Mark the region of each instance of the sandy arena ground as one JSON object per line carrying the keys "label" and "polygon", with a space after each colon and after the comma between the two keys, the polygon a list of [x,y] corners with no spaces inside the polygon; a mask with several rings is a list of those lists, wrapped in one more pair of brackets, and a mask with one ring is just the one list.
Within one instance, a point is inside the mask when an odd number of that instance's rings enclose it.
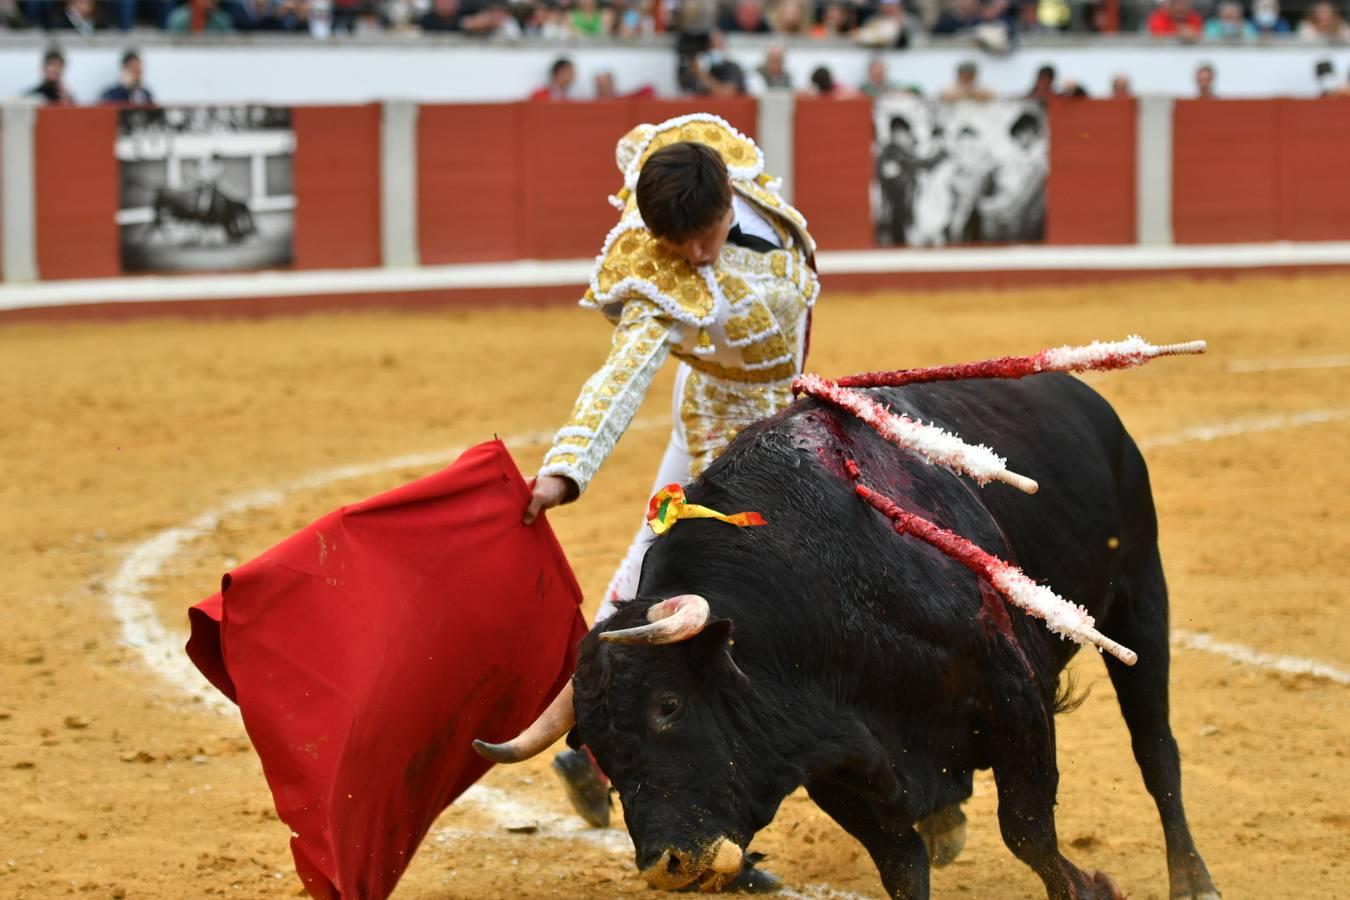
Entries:
{"label": "sandy arena ground", "polygon": [[[543,451],[528,435],[557,427],[607,343],[600,317],[568,309],[361,314],[253,321],[175,321],[0,328],[0,838],[0,898],[297,897],[286,837],[239,719],[166,680],[124,641],[112,605],[144,599],[180,647],[187,606],[214,590],[220,575],[331,508],[389,488],[438,467],[373,465],[364,476],[292,486],[315,472],[415,453],[443,454],[500,433],[529,472]],[[1182,751],[1188,812],[1197,842],[1227,900],[1350,897],[1350,594],[1345,587],[1350,550],[1350,389],[1350,276],[1174,281],[1033,291],[824,297],[817,318],[812,369],[829,374],[974,359],[1138,332],[1158,342],[1207,337],[1212,353],[1092,378],[1147,449],[1158,503],[1176,628],[1267,653],[1310,658],[1334,667],[1327,675],[1292,675],[1191,648],[1174,651],[1172,720]],[[623,830],[588,831],[569,815],[545,758],[497,771],[444,815],[394,895],[401,900],[448,898],[654,897],[636,877]],[[1161,827],[1138,775],[1103,666],[1087,652],[1074,662],[1090,701],[1059,721],[1060,833],[1066,852],[1083,865],[1111,872],[1135,900],[1166,897]],[[583,502],[551,516],[593,607],[636,523],[665,438],[669,373]],[[799,897],[881,897],[879,881],[863,850],[799,793],[755,843]],[[977,778],[965,855],[933,878],[937,897],[1041,898],[1040,884],[1000,842],[990,778]],[[259,488],[282,493],[173,546],[164,533]],[[158,576],[137,583],[121,567],[135,550],[163,562]],[[533,835],[505,830],[535,822]]]}

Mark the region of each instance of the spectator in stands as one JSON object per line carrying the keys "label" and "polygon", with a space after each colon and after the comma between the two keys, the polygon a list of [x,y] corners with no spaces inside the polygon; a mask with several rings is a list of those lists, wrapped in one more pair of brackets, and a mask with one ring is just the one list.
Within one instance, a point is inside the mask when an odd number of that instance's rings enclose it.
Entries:
{"label": "spectator in stands", "polygon": [[75,105],[75,99],[66,86],[64,80],[65,60],[61,51],[53,47],[44,52],[42,63],[42,81],[28,92],[28,96],[42,98],[47,105]]}
{"label": "spectator in stands", "polygon": [[594,77],[594,100],[618,100],[632,98],[650,98],[655,96],[654,88],[649,84],[642,86],[635,91],[624,93],[618,91],[617,82],[613,71],[607,68],[597,71]]}
{"label": "spectator in stands", "polygon": [[746,94],[746,79],[743,69],[735,62],[729,59],[722,59],[710,66],[706,73],[704,80],[706,91],[709,95],[716,97],[731,97],[742,96]]}
{"label": "spectator in stands", "polygon": [[1255,0],[1252,9],[1252,22],[1259,35],[1276,34],[1286,34],[1292,31],[1288,21],[1280,15],[1279,0]]}
{"label": "spectator in stands", "polygon": [[842,2],[828,2],[821,11],[820,19],[810,30],[810,37],[817,39],[835,39],[847,35],[851,30],[850,12]]}
{"label": "spectator in stands", "polygon": [[568,13],[554,2],[546,2],[537,7],[531,20],[527,24],[526,33],[550,40],[562,40],[570,38],[572,34]]}
{"label": "spectator in stands", "polygon": [[768,90],[790,90],[793,86],[792,78],[786,67],[785,58],[785,48],[779,43],[768,48],[763,62],[752,71],[748,85],[751,93],[759,95]]}
{"label": "spectator in stands", "polygon": [[569,16],[570,25],[574,34],[585,37],[600,37],[610,33],[613,25],[613,11],[609,8],[600,8],[597,0],[577,0]]}
{"label": "spectator in stands", "polygon": [[50,23],[51,28],[61,30],[72,30],[81,35],[92,35],[101,25],[98,21],[96,8],[94,0],[66,0],[60,11]]}
{"label": "spectator in stands", "polygon": [[275,0],[257,20],[256,28],[263,31],[296,32],[308,32],[310,27],[308,0]]}
{"label": "spectator in stands", "polygon": [[[670,13],[671,27],[680,36],[681,41],[677,46],[677,56],[687,56],[692,53],[701,52],[703,48],[697,45],[699,40],[704,40],[711,31],[719,27],[719,22],[723,22],[723,29],[730,18],[721,19],[718,0],[678,0]],[[689,45],[691,38],[694,43]]]}
{"label": "spectator in stands", "polygon": [[621,38],[630,38],[653,35],[657,31],[652,13],[652,0],[615,0],[613,6],[615,18],[613,34]]}
{"label": "spectator in stands", "polygon": [[1133,96],[1130,82],[1128,76],[1121,74],[1117,74],[1112,78],[1111,97],[1115,99],[1127,99]]}
{"label": "spectator in stands", "polygon": [[910,45],[913,28],[908,16],[899,0],[881,0],[878,10],[859,27],[855,33],[855,39],[864,46],[876,48],[905,48]]}
{"label": "spectator in stands", "polygon": [[440,33],[460,31],[460,21],[462,17],[459,0],[434,0],[431,8],[421,18],[418,23],[420,28],[425,32]]}
{"label": "spectator in stands", "polygon": [[[695,54],[689,59],[687,72],[682,73],[681,87],[689,93],[700,95],[709,94],[710,88],[709,76],[711,71],[720,64],[730,60],[726,47],[725,33],[714,30],[704,37],[705,46],[702,51]],[[731,77],[732,70],[724,68],[718,70],[727,78]],[[727,82],[723,81],[721,86],[725,88]]]}
{"label": "spectator in stands", "polygon": [[[203,0],[204,12],[203,31],[214,33],[229,33],[235,30],[234,22],[230,15],[218,7],[217,0]],[[166,26],[167,32],[184,33],[192,31],[192,3],[187,3],[176,8],[169,15]]]}
{"label": "spectator in stands", "polygon": [[955,102],[969,100],[984,102],[993,99],[993,93],[979,84],[978,79],[978,68],[973,61],[964,61],[957,67],[957,78],[954,84],[942,90],[941,99],[948,102]]}
{"label": "spectator in stands", "polygon": [[1215,86],[1216,75],[1213,65],[1208,63],[1203,63],[1195,70],[1196,99],[1216,99]]}
{"label": "spectator in stands", "polygon": [[1199,38],[1203,29],[1203,21],[1200,15],[1192,9],[1190,0],[1165,0],[1164,4],[1158,7],[1148,18],[1148,29],[1150,34],[1156,37],[1178,37],[1185,41],[1190,41]]}
{"label": "spectator in stands", "polygon": [[[379,9],[371,3],[365,3],[357,8],[357,14],[352,34],[358,37],[379,35],[385,31],[386,22]],[[309,10],[307,4],[304,10],[307,17],[305,21],[299,22],[297,30],[305,30],[307,27],[311,34],[315,34],[315,19],[308,16]],[[483,14],[488,22],[495,23],[494,13],[490,9]]]}
{"label": "spectator in stands", "polygon": [[514,40],[522,36],[523,30],[519,22],[513,14],[507,0],[488,0],[486,7],[481,11],[464,16],[461,20],[461,29],[464,33],[487,38],[502,38]]}
{"label": "spectator in stands", "polygon": [[1033,85],[1026,95],[1028,99],[1036,100],[1043,104],[1056,96],[1055,82],[1056,72],[1052,65],[1042,65],[1037,71]]}
{"label": "spectator in stands", "polygon": [[823,65],[815,68],[812,72],[810,77],[811,89],[808,90],[807,95],[823,98],[834,99],[851,99],[861,96],[858,91],[835,80],[832,73],[828,67]]}
{"label": "spectator in stands", "polygon": [[1233,41],[1242,40],[1250,41],[1256,39],[1258,34],[1254,25],[1245,19],[1241,3],[1236,0],[1221,0],[1216,9],[1215,15],[1206,22],[1204,35],[1207,40]]}
{"label": "spectator in stands", "polygon": [[142,106],[154,106],[153,94],[143,84],[144,69],[142,59],[136,50],[127,50],[122,54],[119,81],[104,91],[99,99],[101,103]]}
{"label": "spectator in stands", "polygon": [[762,6],[760,0],[736,0],[729,16],[724,14],[722,22],[722,30],[730,32],[757,33],[766,33],[771,30],[764,18]]}
{"label": "spectator in stands", "polygon": [[619,98],[616,88],[614,74],[611,69],[600,69],[594,74],[594,100],[615,100]]}
{"label": "spectator in stands", "polygon": [[873,99],[897,92],[901,90],[898,84],[890,80],[886,62],[880,57],[874,57],[869,61],[866,73],[866,79],[860,87],[862,93]]}
{"label": "spectator in stands", "polygon": [[[396,33],[415,33],[416,20],[425,9],[427,4],[426,0],[417,0],[415,9],[413,0],[385,0],[382,9],[386,30]],[[311,32],[318,36],[315,25],[316,21],[323,22],[322,28],[326,31],[329,8],[329,3],[324,0],[312,3],[310,11]]]}
{"label": "spectator in stands", "polygon": [[781,34],[795,36],[804,34],[807,30],[805,8],[802,0],[779,0],[770,17],[772,31]]}
{"label": "spectator in stands", "polygon": [[973,30],[977,44],[985,50],[995,53],[1007,53],[1013,46],[1014,21],[1008,5],[1008,0],[986,0],[980,9],[980,22]]}
{"label": "spectator in stands", "polygon": [[1324,97],[1336,95],[1340,88],[1340,84],[1336,76],[1333,63],[1329,60],[1323,59],[1315,63],[1314,76],[1319,96]]}
{"label": "spectator in stands", "polygon": [[1056,30],[1042,22],[1039,15],[1039,4],[1030,0],[1024,0],[1017,8],[1014,26],[1016,36],[1033,36],[1051,33]]}
{"label": "spectator in stands", "polygon": [[567,57],[560,57],[551,65],[548,83],[533,92],[528,99],[532,101],[564,101],[568,99],[568,94],[575,80],[575,66]]}
{"label": "spectator in stands", "polygon": [[942,34],[946,35],[970,32],[982,22],[978,0],[953,0],[951,7],[941,15],[932,30],[934,34]]}
{"label": "spectator in stands", "polygon": [[1344,20],[1335,5],[1327,0],[1320,0],[1311,6],[1306,17],[1299,25],[1298,34],[1301,39],[1311,42],[1350,42],[1350,27]]}

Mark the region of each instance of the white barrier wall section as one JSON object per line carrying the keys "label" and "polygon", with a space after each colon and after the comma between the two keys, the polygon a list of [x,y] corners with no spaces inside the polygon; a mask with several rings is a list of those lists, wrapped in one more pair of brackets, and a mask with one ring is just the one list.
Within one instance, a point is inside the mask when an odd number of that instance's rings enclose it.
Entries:
{"label": "white barrier wall section", "polygon": [[[150,275],[137,277],[0,284],[0,312],[117,303],[153,303],[183,301],[220,301],[291,297],[519,289],[554,288],[561,303],[580,297],[594,264],[593,259],[583,259],[360,269],[262,272],[212,275]],[[1166,246],[1025,246],[931,250],[823,251],[816,258],[822,276],[894,276],[893,287],[903,290],[906,276],[958,272],[988,274],[1038,272],[1170,272],[1179,270],[1233,273],[1247,270],[1350,268],[1350,242],[1285,243]]]}
{"label": "white barrier wall section", "polygon": [[[646,44],[528,42],[501,44],[413,37],[367,41],[282,41],[236,37],[177,43],[156,35],[66,40],[67,82],[79,102],[90,103],[116,79],[123,46],[137,44],[145,62],[145,82],[161,103],[267,102],[280,104],[357,103],[393,98],[430,102],[495,102],[520,100],[545,82],[551,62],[563,55],[577,65],[577,98],[590,97],[595,72],[612,69],[621,93],[650,83],[663,97],[676,95],[674,50],[669,41]],[[1054,64],[1061,78],[1081,82],[1093,96],[1107,96],[1113,76],[1127,74],[1137,94],[1186,97],[1194,93],[1193,72],[1204,61],[1216,66],[1218,95],[1231,98],[1316,97],[1313,69],[1318,60],[1330,60],[1343,81],[1350,66],[1350,49],[1287,42],[1258,46],[1156,44],[1134,36],[1125,38],[1030,44],[1007,56],[992,56],[960,42],[885,53],[892,79],[934,94],[953,81],[956,64],[968,59],[980,63],[982,83],[1003,95],[1024,95],[1040,65]],[[828,65],[838,82],[860,84],[871,52],[843,43],[811,42],[790,45],[787,64],[798,86],[805,86],[814,67]],[[19,95],[39,82],[40,59],[48,38],[37,34],[0,40],[0,98]],[[761,62],[769,41],[748,37],[732,37],[729,52],[747,71]]]}

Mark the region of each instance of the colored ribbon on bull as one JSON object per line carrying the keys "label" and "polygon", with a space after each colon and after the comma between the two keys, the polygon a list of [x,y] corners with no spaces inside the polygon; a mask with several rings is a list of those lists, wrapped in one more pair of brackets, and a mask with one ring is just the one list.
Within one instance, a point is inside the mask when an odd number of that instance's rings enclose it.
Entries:
{"label": "colored ribbon on bull", "polygon": [[763,517],[757,512],[743,512],[727,515],[701,505],[688,503],[680,484],[669,484],[657,492],[650,501],[646,521],[655,535],[663,535],[680,519],[711,518],[741,527],[761,526],[767,524]]}

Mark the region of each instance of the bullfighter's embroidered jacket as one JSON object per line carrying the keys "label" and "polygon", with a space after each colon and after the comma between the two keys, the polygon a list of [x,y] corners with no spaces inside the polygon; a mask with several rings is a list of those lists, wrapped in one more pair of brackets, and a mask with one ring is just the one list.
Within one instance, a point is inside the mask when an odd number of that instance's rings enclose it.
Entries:
{"label": "bullfighter's embroidered jacket", "polygon": [[[688,364],[690,371],[676,405],[696,477],[744,426],[784,408],[791,400],[791,383],[802,363],[809,311],[820,290],[813,264],[815,247],[802,215],[779,196],[779,183],[763,173],[763,155],[754,143],[715,115],[696,114],[634,129],[620,141],[615,154],[625,185],[611,200],[622,216],[605,240],[580,306],[600,311],[616,325],[608,360],[584,385],[568,423],[557,433],[539,474],[567,476],[583,492],[630,423],[654,377],[669,354]],[[781,249],[761,253],[728,243],[713,264],[696,268],[668,249],[646,228],[636,207],[635,190],[642,164],[658,149],[678,141],[699,141],[717,150],[727,166],[735,192],[757,209],[776,231]]]}

